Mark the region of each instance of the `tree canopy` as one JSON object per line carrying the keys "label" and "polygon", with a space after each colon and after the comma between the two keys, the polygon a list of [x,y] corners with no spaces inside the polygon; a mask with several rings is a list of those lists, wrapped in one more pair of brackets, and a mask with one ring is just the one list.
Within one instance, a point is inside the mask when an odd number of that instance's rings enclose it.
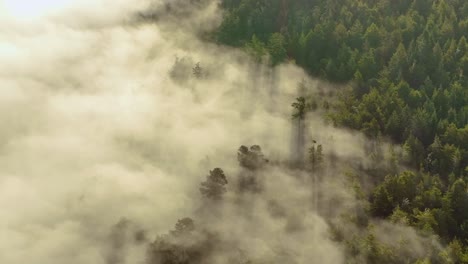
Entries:
{"label": "tree canopy", "polygon": [[[313,1],[301,0],[222,0],[222,6],[225,10],[224,19],[216,34],[216,39],[219,43],[244,48],[259,64],[267,56],[272,67],[284,62],[293,63],[303,68],[312,76],[345,86],[332,104],[326,109],[327,117],[334,125],[346,127],[361,131],[371,139],[387,138],[402,146],[404,157],[400,162],[412,171],[401,172],[393,171],[381,179],[376,179],[376,185],[369,198],[371,205],[370,211],[374,216],[402,221],[419,229],[438,234],[449,246],[460,263],[466,263],[468,240],[468,202],[467,197],[468,165],[468,49],[467,39],[468,25],[468,2],[457,0],[412,0],[404,1],[374,0]],[[302,120],[306,110],[306,99],[299,97],[293,104],[293,119]],[[309,154],[311,164],[318,164],[318,148],[312,147]]]}

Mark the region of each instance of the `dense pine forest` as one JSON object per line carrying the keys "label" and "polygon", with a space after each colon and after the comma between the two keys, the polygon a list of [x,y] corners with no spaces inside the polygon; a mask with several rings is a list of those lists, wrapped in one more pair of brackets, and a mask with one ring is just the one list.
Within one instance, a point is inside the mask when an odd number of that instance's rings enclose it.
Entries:
{"label": "dense pine forest", "polygon": [[[373,173],[376,185],[367,195],[370,204],[367,212],[374,217],[390,219],[415,227],[422,231],[435,234],[454,251],[456,258],[455,263],[468,263],[468,257],[468,77],[468,2],[457,0],[423,0],[401,1],[377,0],[312,1],[292,0],[223,0],[222,5],[225,11],[222,23],[215,36],[217,42],[243,49],[259,62],[267,63],[274,67],[281,63],[291,63],[302,67],[312,76],[344,86],[329,106],[327,98],[313,97],[305,99],[327,109],[326,118],[335,125],[362,131],[371,140],[389,139],[403,148],[403,155],[395,161],[409,169],[404,171],[378,172]],[[374,263],[388,263],[377,259]]]}

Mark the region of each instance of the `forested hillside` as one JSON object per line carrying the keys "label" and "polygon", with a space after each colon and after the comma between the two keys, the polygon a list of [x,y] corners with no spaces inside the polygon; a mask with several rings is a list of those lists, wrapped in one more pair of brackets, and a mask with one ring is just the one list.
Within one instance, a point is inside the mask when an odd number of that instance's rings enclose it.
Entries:
{"label": "forested hillside", "polygon": [[58,1],[0,0],[0,135],[0,264],[443,264],[468,263],[468,12],[468,0],[62,0]]}
{"label": "forested hillside", "polygon": [[[407,224],[438,235],[445,243],[457,248],[457,262],[468,262],[468,197],[467,193],[468,173],[468,64],[468,2],[460,0],[346,0],[340,1],[318,0],[223,0],[222,5],[225,11],[223,21],[215,36],[219,43],[243,48],[259,62],[266,61],[273,67],[284,62],[293,63],[303,67],[310,75],[346,86],[334,102],[326,117],[336,125],[363,131],[371,140],[387,138],[403,147],[404,155],[399,162],[415,172],[390,173],[383,179],[376,179],[379,184],[369,195],[371,206],[368,211],[376,217],[399,219]],[[320,104],[321,98],[312,98]]]}

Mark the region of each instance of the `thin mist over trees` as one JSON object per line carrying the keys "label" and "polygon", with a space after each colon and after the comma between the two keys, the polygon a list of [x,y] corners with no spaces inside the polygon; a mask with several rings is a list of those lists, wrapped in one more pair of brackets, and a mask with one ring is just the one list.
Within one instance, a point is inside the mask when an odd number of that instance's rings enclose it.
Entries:
{"label": "thin mist over trees", "polygon": [[0,263],[91,264],[224,264],[307,263],[334,264],[413,263],[468,263],[467,96],[466,72],[467,62],[467,3],[459,0],[361,1],[289,0],[104,0],[100,1],[76,1],[45,16],[30,19],[9,14],[7,4],[0,9],[0,73],[0,108],[0,192],[1,216]]}
{"label": "thin mist over trees", "polygon": [[[235,223],[255,222],[256,214],[261,213],[253,205],[261,201],[265,203],[269,219],[285,223],[280,228],[286,237],[305,232],[311,236],[306,243],[318,243],[321,235],[306,223],[307,215],[320,215],[331,226],[325,239],[345,245],[344,258],[354,263],[417,263],[422,260],[430,260],[436,263],[452,263],[452,246],[446,249],[438,247],[436,241],[431,235],[434,231],[433,226],[437,223],[425,207],[434,202],[433,187],[429,186],[421,189],[417,186],[430,179],[437,182],[437,177],[427,178],[428,176],[409,171],[404,172],[394,177],[390,175],[386,177],[385,182],[373,191],[371,202],[367,202],[355,173],[365,174],[365,171],[354,171],[346,177],[348,182],[343,188],[356,196],[357,202],[347,209],[342,204],[347,198],[335,196],[331,189],[323,188],[341,177],[331,176],[339,173],[338,164],[344,164],[348,161],[334,159],[332,155],[326,153],[322,144],[313,139],[308,150],[308,156],[304,166],[289,162],[269,161],[264,155],[260,146],[254,145],[250,147],[242,146],[238,149],[237,156],[239,171],[237,175],[227,177],[221,168],[214,168],[200,185],[200,199],[203,210],[195,211],[193,218],[183,218],[178,220],[174,229],[165,234],[159,236],[148,246],[146,263],[151,264],[192,263],[210,263],[217,261],[224,263],[262,263],[270,261],[285,261],[289,263],[303,263],[298,256],[291,255],[289,245],[284,244],[274,252],[260,257],[229,236],[229,231],[224,228],[220,229],[217,226],[224,221]],[[277,172],[287,172],[290,179],[305,187],[307,199],[300,200],[307,207],[299,216],[288,202],[283,199],[281,193],[274,193],[276,197],[269,197],[271,183],[279,180]],[[421,237],[417,239],[425,249],[417,252],[411,252],[400,239],[414,239],[413,235]],[[410,228],[404,233],[398,230],[406,225],[413,225],[407,210],[414,212],[416,216],[415,227],[421,231],[416,235]],[[384,239],[379,238],[380,228],[388,228],[399,234],[399,239],[388,238]],[[390,219],[386,227],[372,221],[372,215],[386,216]],[[460,180],[450,192],[451,197],[465,188]],[[293,185],[281,185],[283,193],[295,192],[289,188],[298,188]],[[388,193],[396,191],[399,197],[390,197]],[[233,184],[232,188],[226,188],[229,181]],[[369,206],[370,212],[362,208]],[[261,226],[251,226],[255,230]]]}

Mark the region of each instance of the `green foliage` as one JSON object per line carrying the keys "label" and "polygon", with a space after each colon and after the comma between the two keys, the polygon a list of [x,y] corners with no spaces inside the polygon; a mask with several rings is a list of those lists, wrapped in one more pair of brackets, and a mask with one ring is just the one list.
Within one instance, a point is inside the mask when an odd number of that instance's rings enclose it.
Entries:
{"label": "green foliage", "polygon": [[309,163],[310,167],[313,172],[320,172],[323,168],[324,159],[323,152],[323,148],[321,144],[320,144],[315,147],[315,145],[310,148],[309,149]]}
{"label": "green foliage", "polygon": [[251,41],[247,43],[246,42],[245,48],[248,54],[250,54],[254,59],[257,63],[261,63],[266,56],[267,56],[268,52],[267,48],[266,48],[264,43],[254,35],[253,34]]}
{"label": "green foliage", "polygon": [[286,58],[287,56],[285,46],[285,40],[283,35],[279,33],[273,33],[268,40],[267,46],[267,50],[268,50],[271,57],[271,61],[273,65],[277,65],[278,63],[283,62]]}
{"label": "green foliage", "polygon": [[[413,146],[410,163],[417,169],[431,167],[431,172],[438,173],[449,167],[449,172],[461,176],[468,163],[467,151],[468,141],[455,140],[451,137],[451,142],[444,142],[445,128],[435,132],[438,123],[445,120],[460,130],[468,124],[468,81],[466,77],[468,66],[468,45],[464,29],[468,29],[466,19],[468,8],[464,1],[438,1],[431,5],[425,0],[417,0],[390,2],[386,0],[367,1],[345,0],[338,4],[324,0],[312,1],[292,0],[282,4],[277,1],[247,0],[230,1],[224,0],[223,5],[227,12],[217,35],[221,43],[237,46],[244,45],[247,51],[259,62],[268,55],[273,66],[283,62],[289,57],[312,74],[336,82],[353,81],[355,87],[350,94],[342,97],[343,101],[327,107],[335,112],[331,116],[335,124],[358,129],[372,137],[381,135],[388,136],[398,143],[419,144],[414,137],[424,146]],[[431,152],[430,148],[437,135],[444,145],[449,144],[444,153],[450,157],[442,157],[437,161],[427,159]],[[445,164],[454,154],[458,160],[456,165]]]}
{"label": "green foliage", "polygon": [[390,216],[395,208],[400,207],[403,211],[409,212],[417,195],[417,187],[421,180],[421,176],[409,171],[406,171],[398,175],[387,175],[384,182],[375,189],[373,196],[372,210],[376,215],[385,217]]}
{"label": "green foliage", "polygon": [[[395,143],[402,145],[404,151],[403,164],[417,172],[401,172],[395,170],[382,181],[376,178],[376,186],[371,195],[371,212],[377,217],[389,217],[392,221],[413,226],[425,233],[435,233],[452,246],[442,263],[468,263],[468,203],[466,182],[468,175],[468,45],[466,37],[468,30],[468,5],[467,1],[387,0],[363,1],[352,0],[334,1],[319,0],[313,1],[296,0],[282,1],[248,0],[222,0],[226,13],[217,34],[219,43],[244,47],[259,64],[267,56],[273,66],[290,59],[303,68],[310,74],[333,82],[349,84],[327,108],[332,124],[362,131],[370,138],[388,137]],[[393,262],[395,258],[384,249],[370,247],[367,253],[369,261]],[[305,98],[299,97],[292,105],[294,109],[292,117],[300,123],[309,109]],[[311,163],[315,162],[318,149],[314,148],[309,152]],[[432,259],[423,259],[416,263],[437,263]],[[450,260],[453,254],[455,261]]]}
{"label": "green foliage", "polygon": [[294,109],[294,111],[291,118],[300,120],[304,119],[306,112],[307,108],[306,107],[306,101],[304,97],[298,97],[297,99],[296,97],[296,102],[292,103],[292,105],[291,105]]}

